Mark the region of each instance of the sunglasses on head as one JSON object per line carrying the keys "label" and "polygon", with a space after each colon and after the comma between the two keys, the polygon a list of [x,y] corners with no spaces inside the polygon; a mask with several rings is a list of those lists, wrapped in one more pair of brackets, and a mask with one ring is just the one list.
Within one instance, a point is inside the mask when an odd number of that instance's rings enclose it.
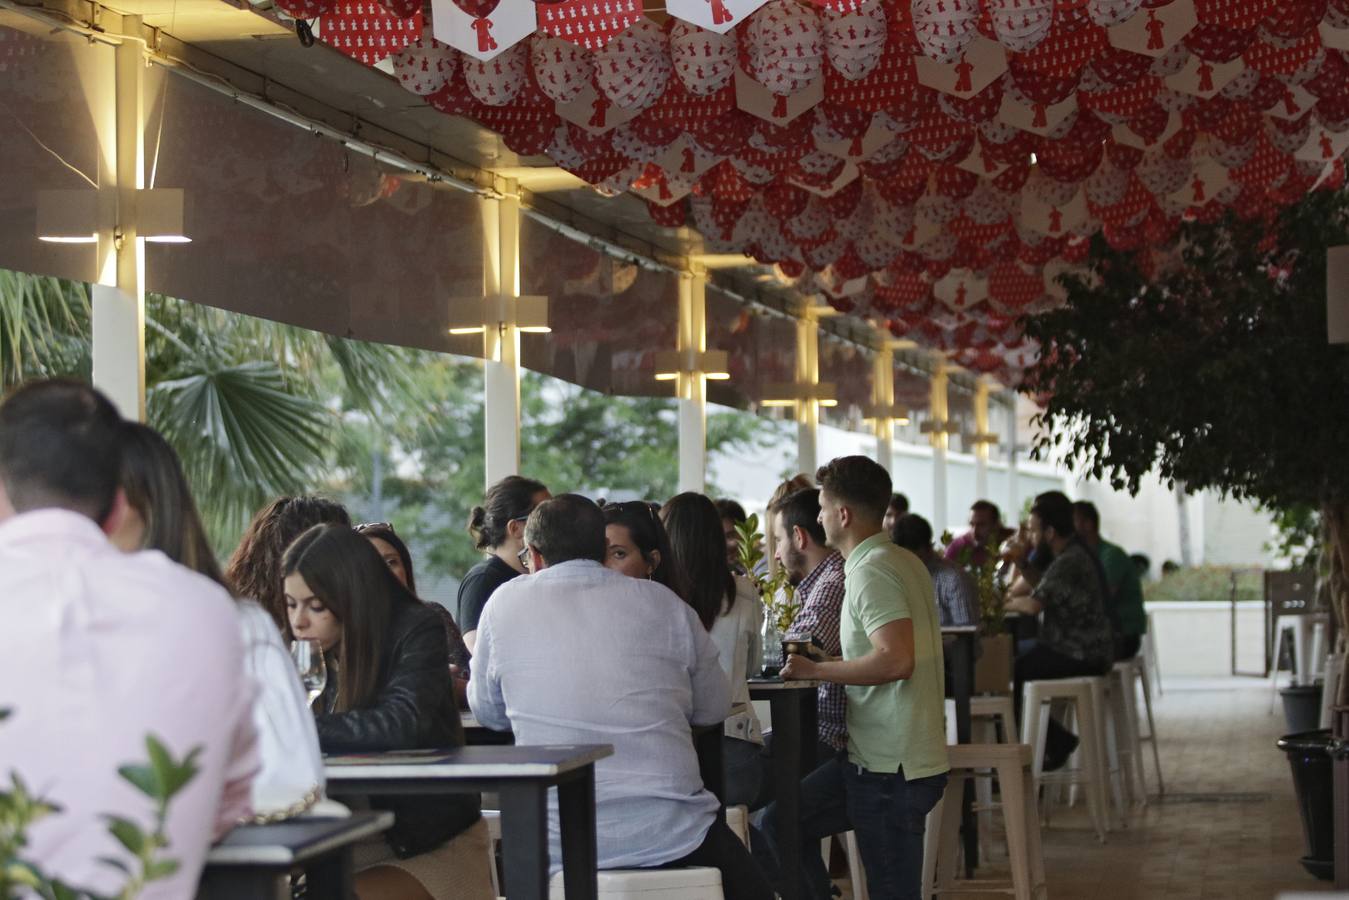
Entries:
{"label": "sunglasses on head", "polygon": [[386,530],[391,533],[396,533],[394,526],[388,522],[373,522],[369,523],[363,523],[355,526],[354,530],[361,535],[368,530]]}

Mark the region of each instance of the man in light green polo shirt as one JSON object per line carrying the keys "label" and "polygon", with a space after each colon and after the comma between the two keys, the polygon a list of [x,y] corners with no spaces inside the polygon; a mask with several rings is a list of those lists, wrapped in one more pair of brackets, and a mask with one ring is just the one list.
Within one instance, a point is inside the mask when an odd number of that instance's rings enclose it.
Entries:
{"label": "man in light green polo shirt", "polygon": [[943,654],[932,580],[920,559],[892,543],[881,527],[891,491],[891,478],[881,466],[864,456],[839,457],[819,470],[821,521],[829,545],[845,557],[845,590],[840,629],[843,659],[817,663],[793,654],[782,671],[784,678],[815,679],[846,685],[849,764],[845,769],[848,814],[862,854],[869,894],[876,900],[920,900],[925,817],[942,796],[949,767],[945,742]]}

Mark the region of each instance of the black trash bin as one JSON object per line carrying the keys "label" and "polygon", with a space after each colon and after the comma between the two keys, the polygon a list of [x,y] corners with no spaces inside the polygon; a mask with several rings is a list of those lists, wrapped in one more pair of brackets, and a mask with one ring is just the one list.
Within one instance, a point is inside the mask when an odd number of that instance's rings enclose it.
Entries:
{"label": "black trash bin", "polygon": [[1310,685],[1294,685],[1279,690],[1287,727],[1292,734],[1310,732],[1320,725],[1320,715],[1323,686],[1321,682]]}
{"label": "black trash bin", "polygon": [[1308,872],[1319,879],[1334,880],[1334,840],[1332,784],[1331,732],[1327,729],[1286,735],[1278,741],[1278,747],[1287,754],[1301,815],[1307,854],[1300,861]]}

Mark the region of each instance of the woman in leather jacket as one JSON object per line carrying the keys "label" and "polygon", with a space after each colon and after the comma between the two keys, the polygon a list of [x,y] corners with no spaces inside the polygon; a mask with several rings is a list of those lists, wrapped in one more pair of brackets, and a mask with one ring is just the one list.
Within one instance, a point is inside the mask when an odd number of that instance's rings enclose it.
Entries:
{"label": "woman in leather jacket", "polygon": [[[287,550],[283,559],[288,630],[293,638],[319,640],[328,661],[329,679],[314,708],[320,746],[325,753],[370,752],[461,746],[465,741],[445,662],[448,650],[445,631],[437,614],[410,594],[389,570],[372,545],[349,527],[322,524],[302,534]],[[357,892],[361,900],[491,897],[486,830],[476,795],[430,797],[369,797],[370,807],[395,812],[395,824],[382,838],[357,848]]]}

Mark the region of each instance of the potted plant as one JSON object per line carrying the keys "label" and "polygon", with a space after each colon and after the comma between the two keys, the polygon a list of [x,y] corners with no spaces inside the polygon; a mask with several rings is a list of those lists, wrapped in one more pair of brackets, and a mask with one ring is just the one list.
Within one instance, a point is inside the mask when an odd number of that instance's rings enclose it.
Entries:
{"label": "potted plant", "polygon": [[764,623],[762,633],[763,675],[776,675],[783,664],[781,645],[782,638],[787,633],[800,608],[792,586],[785,571],[779,566],[769,565],[762,548],[764,536],[759,530],[758,515],[751,514],[746,520],[735,525],[739,543],[739,564],[754,584],[765,609]]}

